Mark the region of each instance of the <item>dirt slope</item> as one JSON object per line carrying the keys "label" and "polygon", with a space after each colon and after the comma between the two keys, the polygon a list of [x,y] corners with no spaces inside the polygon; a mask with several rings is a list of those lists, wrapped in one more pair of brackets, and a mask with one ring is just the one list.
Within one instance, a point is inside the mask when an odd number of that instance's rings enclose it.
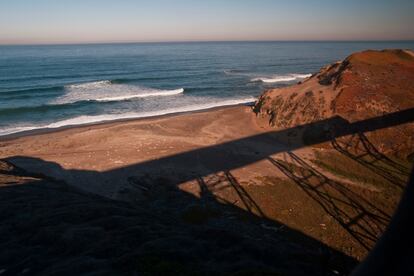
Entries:
{"label": "dirt slope", "polygon": [[[255,110],[261,123],[265,125],[269,124],[275,128],[283,128],[292,127],[339,116],[351,123],[400,111],[409,109],[414,107],[414,53],[407,50],[392,50],[376,51],[368,50],[351,55],[343,61],[335,63],[323,68],[317,73],[302,83],[288,87],[269,90],[262,95],[256,104]],[[406,157],[411,154],[414,147],[414,124],[412,123],[370,133],[368,137],[378,148],[381,152],[395,154]]]}

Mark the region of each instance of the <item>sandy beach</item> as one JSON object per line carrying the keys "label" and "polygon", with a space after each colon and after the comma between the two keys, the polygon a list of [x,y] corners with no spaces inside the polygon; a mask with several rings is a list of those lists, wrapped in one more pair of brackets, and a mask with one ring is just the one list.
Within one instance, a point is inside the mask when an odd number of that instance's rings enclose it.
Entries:
{"label": "sandy beach", "polygon": [[141,1],[16,1],[0,1],[0,276],[83,276],[152,276],[165,275],[188,276],[329,276],[414,275],[414,229],[412,221],[414,210],[414,42],[413,21],[414,1],[167,1],[163,0]]}
{"label": "sandy beach", "polygon": [[[316,164],[315,149],[310,146],[305,146],[295,133],[297,129],[274,131],[270,128],[259,124],[251,106],[235,106],[206,111],[127,121],[75,127],[58,131],[0,140],[0,157],[28,172],[43,175],[66,183],[82,191],[117,200],[132,202],[144,197],[144,193],[161,180],[196,198],[202,199],[207,193],[223,204],[236,206],[256,216],[268,218],[282,223],[355,258],[361,259],[373,243],[364,244],[353,238],[352,233],[342,227],[340,221],[325,212],[325,208],[335,208],[341,205],[350,216],[362,210],[350,209],[340,201],[357,201],[370,212],[380,214],[385,218],[377,227],[378,234],[383,230],[395,207],[399,197],[380,203],[379,188],[350,179],[342,178]],[[295,163],[313,175],[314,179],[305,185],[295,182],[295,178],[286,173],[284,164]],[[338,196],[338,205],[313,198],[321,193],[316,190],[321,182],[332,183],[327,187],[323,187],[323,193]],[[316,151],[320,154],[331,153],[332,149],[321,147]],[[335,186],[339,183],[346,186],[346,194]],[[371,199],[376,204],[368,203]]]}
{"label": "sandy beach", "polygon": [[[13,159],[15,164],[29,171],[40,173],[65,181],[81,189],[108,197],[119,199],[119,192],[127,182],[130,172],[126,173],[120,178],[117,172],[115,183],[109,179],[98,179],[93,175],[82,180],[74,179],[70,171],[87,171],[100,173],[111,172],[107,177],[112,177],[112,172],[122,171],[127,167],[131,167],[183,153],[261,134],[270,130],[257,125],[252,108],[247,106],[236,106],[199,112],[164,116],[152,118],[74,127],[62,130],[50,130],[46,133],[35,134],[19,137],[0,139],[0,157]],[[196,159],[192,156],[185,158],[177,163],[151,168],[143,173],[159,176],[168,177],[172,175],[186,174],[201,176],[207,176],[202,174],[203,169],[213,166],[219,162],[231,162],[231,159],[240,159],[247,154],[257,155],[257,150],[251,149],[252,145],[247,145],[238,152],[222,152],[219,158],[225,159],[215,160],[219,157]],[[242,167],[235,166],[236,173],[242,180],[247,182],[264,175],[274,176],[278,175],[270,164],[257,159],[257,161]],[[265,141],[259,141],[253,146],[259,149]],[[42,160],[44,164],[39,164],[38,160]],[[189,180],[192,176],[186,176]],[[170,165],[174,166],[173,170]]]}
{"label": "sandy beach", "polygon": [[[328,216],[320,216],[320,210],[303,192],[266,158],[272,153],[278,154],[290,148],[284,133],[278,136],[278,144],[267,134],[269,130],[256,124],[255,115],[249,106],[235,106],[200,112],[71,128],[58,131],[0,140],[0,158],[8,163],[0,163],[0,199],[7,209],[29,214],[29,220],[22,220],[5,209],[0,218],[10,225],[1,237],[13,248],[18,248],[22,239],[30,241],[24,250],[37,250],[35,244],[47,245],[48,250],[42,250],[39,256],[43,261],[38,265],[30,261],[19,261],[23,251],[16,250],[5,253],[1,258],[17,265],[11,268],[5,263],[8,272],[13,273],[23,270],[44,271],[45,265],[49,273],[65,273],[72,262],[76,263],[75,272],[80,273],[92,268],[96,271],[128,272],[136,267],[151,274],[174,270],[183,273],[192,266],[208,271],[218,269],[223,273],[235,271],[271,271],[281,266],[288,271],[319,273],[323,271],[349,272],[357,262],[353,257],[343,253],[341,247],[349,240],[343,231],[343,239],[338,243],[338,233],[326,235],[326,227],[340,229]],[[34,237],[21,229],[28,228],[35,232]],[[52,262],[55,255],[67,261]],[[227,262],[236,256],[240,262]],[[305,148],[303,156],[311,152]],[[107,252],[102,260],[101,252]],[[206,259],[212,266],[205,265]]]}
{"label": "sandy beach", "polygon": [[69,271],[79,274],[93,270],[113,274],[137,271],[151,275],[174,271],[183,275],[191,275],[193,271],[230,274],[236,271],[244,275],[266,272],[300,275],[348,275],[367,255],[387,228],[403,193],[412,166],[413,120],[412,96],[405,91],[413,91],[412,76],[413,72],[412,53],[402,50],[368,51],[354,54],[342,62],[331,64],[305,80],[294,85],[265,91],[254,106],[239,105],[156,117],[115,121],[95,124],[34,131],[0,137],[0,217],[5,223],[0,229],[0,244],[12,249],[0,255],[0,268],[12,274],[27,272],[57,274]]}

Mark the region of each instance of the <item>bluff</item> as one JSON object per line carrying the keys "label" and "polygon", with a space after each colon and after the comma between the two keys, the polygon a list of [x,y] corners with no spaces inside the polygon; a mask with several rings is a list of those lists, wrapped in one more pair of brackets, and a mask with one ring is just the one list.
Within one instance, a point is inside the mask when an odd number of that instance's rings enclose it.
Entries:
{"label": "bluff", "polygon": [[[409,50],[386,50],[380,51],[369,50],[352,54],[344,60],[326,66],[306,80],[292,86],[268,90],[259,98],[254,107],[259,123],[270,126],[275,129],[285,129],[316,122],[339,116],[350,123],[354,123],[372,118],[380,118],[385,115],[414,108],[414,53]],[[365,134],[381,152],[412,158],[414,146],[414,123],[410,122],[374,131]]]}

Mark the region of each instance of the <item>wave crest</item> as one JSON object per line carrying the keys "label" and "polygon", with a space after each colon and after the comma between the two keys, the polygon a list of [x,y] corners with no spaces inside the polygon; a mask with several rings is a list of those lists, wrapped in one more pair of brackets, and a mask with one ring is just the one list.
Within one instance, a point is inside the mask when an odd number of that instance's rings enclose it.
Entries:
{"label": "wave crest", "polygon": [[19,126],[10,128],[2,129],[0,127],[0,136],[8,135],[26,131],[42,129],[52,129],[71,126],[81,125],[112,121],[128,119],[144,118],[164,115],[177,113],[206,110],[217,107],[238,105],[254,103],[257,99],[253,97],[243,97],[245,98],[228,99],[220,100],[208,103],[198,104],[194,104],[186,106],[159,110],[146,112],[131,112],[119,114],[115,114],[93,115],[94,116],[84,115],[67,119],[44,125]]}
{"label": "wave crest", "polygon": [[66,85],[64,88],[66,93],[55,100],[51,104],[67,104],[85,101],[107,102],[126,101],[140,98],[169,96],[178,95],[184,93],[184,88],[170,90],[166,90],[150,88],[134,85],[118,83],[110,80],[102,80],[104,81],[99,81],[77,84]]}
{"label": "wave crest", "polygon": [[301,79],[305,79],[310,77],[313,75],[311,74],[289,74],[287,75],[282,75],[270,77],[259,77],[251,79],[252,82],[256,82],[260,81],[266,83],[273,83],[288,82],[297,80]]}
{"label": "wave crest", "polygon": [[84,83],[67,85],[66,84],[65,88],[70,89],[95,89],[107,86],[112,84],[112,81],[108,80],[104,80],[100,81],[97,81]]}
{"label": "wave crest", "polygon": [[94,101],[103,102],[121,101],[134,99],[139,98],[153,97],[160,96],[167,96],[176,95],[184,93],[184,88],[179,88],[181,89],[169,90],[155,90],[138,94],[121,96],[109,97],[99,98]]}

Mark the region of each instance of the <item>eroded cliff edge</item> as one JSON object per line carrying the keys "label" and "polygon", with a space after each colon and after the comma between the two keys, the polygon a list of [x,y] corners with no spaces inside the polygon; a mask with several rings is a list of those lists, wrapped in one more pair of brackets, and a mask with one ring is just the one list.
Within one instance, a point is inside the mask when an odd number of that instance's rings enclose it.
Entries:
{"label": "eroded cliff edge", "polygon": [[[401,111],[410,109],[414,107],[414,53],[409,50],[388,50],[378,51],[369,50],[355,53],[343,60],[322,68],[319,72],[302,82],[292,86],[267,90],[259,99],[254,108],[260,124],[269,125],[275,129],[284,129],[308,124],[340,116],[340,118],[352,123],[374,118]],[[406,158],[412,158],[414,143],[414,123],[405,123],[395,126],[381,129],[373,132],[365,133],[370,141],[374,143],[381,152],[393,154]]]}

